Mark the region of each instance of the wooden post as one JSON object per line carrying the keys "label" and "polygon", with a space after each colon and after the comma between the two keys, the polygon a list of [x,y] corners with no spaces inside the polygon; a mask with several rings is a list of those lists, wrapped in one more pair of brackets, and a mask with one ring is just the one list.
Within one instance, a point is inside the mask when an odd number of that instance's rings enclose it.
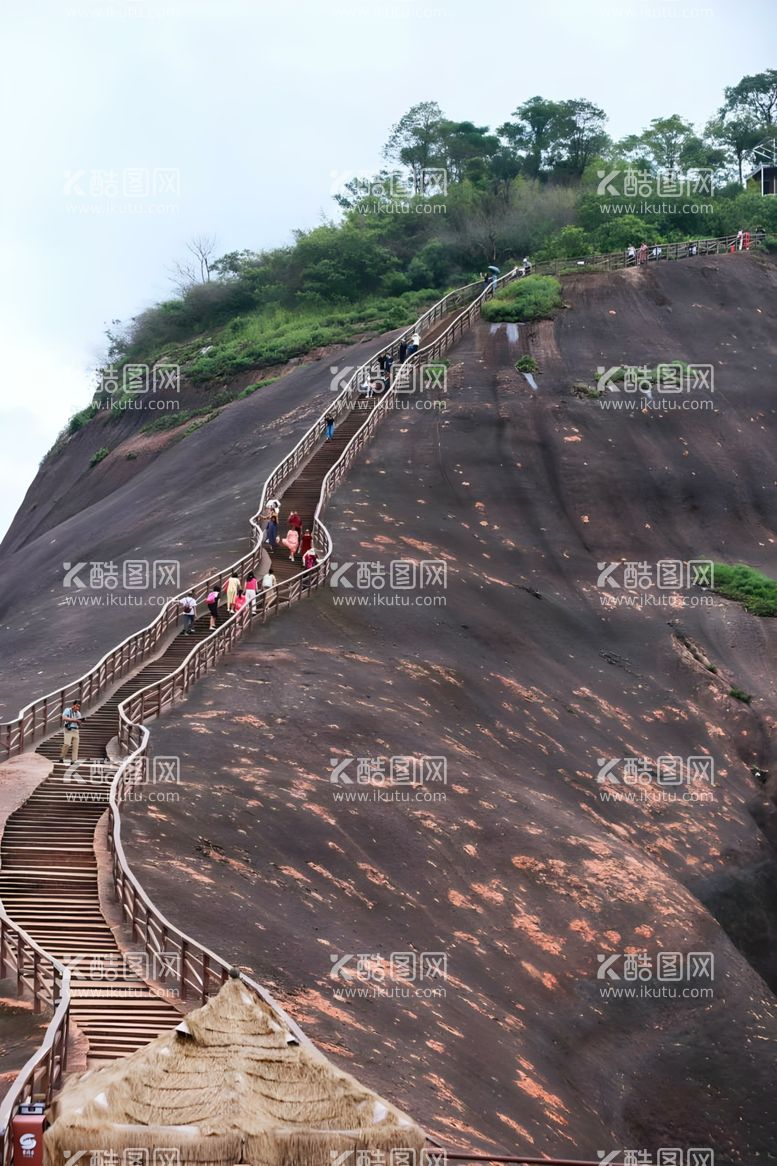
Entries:
{"label": "wooden post", "polygon": [[181,949],[180,958],[181,962],[180,969],[179,987],[181,1000],[185,1002],[187,993],[186,976],[186,962],[188,954],[188,944],[186,940],[182,938],[181,943]]}

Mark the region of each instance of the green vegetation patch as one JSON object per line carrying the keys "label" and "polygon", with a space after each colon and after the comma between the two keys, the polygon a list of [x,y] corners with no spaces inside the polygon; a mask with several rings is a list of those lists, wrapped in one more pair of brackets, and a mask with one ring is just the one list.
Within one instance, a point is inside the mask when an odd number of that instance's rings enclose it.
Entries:
{"label": "green vegetation patch", "polygon": [[539,372],[539,364],[531,355],[523,355],[515,363],[515,367],[517,371],[521,372],[534,374]]}
{"label": "green vegetation patch", "polygon": [[110,451],[107,447],[102,447],[93,454],[89,463],[90,468],[98,464],[108,456]]}
{"label": "green vegetation patch", "polygon": [[501,290],[490,300],[483,304],[482,315],[485,320],[491,322],[510,322],[523,323],[539,319],[550,318],[563,306],[561,282],[553,276],[531,275],[516,280]]}
{"label": "green vegetation patch", "polygon": [[747,611],[759,616],[773,617],[777,615],[777,582],[759,571],[744,564],[733,565],[718,563],[714,563],[713,590],[724,597],[741,603]]}

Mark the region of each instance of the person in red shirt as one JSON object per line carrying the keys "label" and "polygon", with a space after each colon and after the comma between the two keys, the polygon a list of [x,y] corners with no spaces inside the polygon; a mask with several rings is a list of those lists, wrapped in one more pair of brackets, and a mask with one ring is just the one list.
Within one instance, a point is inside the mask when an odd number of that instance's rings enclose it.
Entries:
{"label": "person in red shirt", "polygon": [[289,528],[295,529],[300,539],[302,536],[302,521],[300,516],[295,510],[289,515],[288,522]]}
{"label": "person in red shirt", "polygon": [[311,549],[312,545],[312,534],[310,528],[306,528],[305,532],[302,538],[300,546],[300,553],[304,563],[304,557],[307,551]]}

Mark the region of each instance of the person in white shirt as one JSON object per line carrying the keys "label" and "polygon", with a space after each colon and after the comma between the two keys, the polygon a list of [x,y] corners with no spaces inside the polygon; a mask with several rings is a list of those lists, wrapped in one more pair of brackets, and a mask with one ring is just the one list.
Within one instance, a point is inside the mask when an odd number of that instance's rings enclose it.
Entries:
{"label": "person in white shirt", "polygon": [[179,604],[183,611],[184,617],[184,634],[194,634],[194,625],[196,617],[196,613],[197,603],[195,598],[189,594],[180,600]]}
{"label": "person in white shirt", "polygon": [[264,595],[265,612],[267,611],[275,601],[277,580],[271,569],[262,577],[262,588]]}
{"label": "person in white shirt", "polygon": [[64,762],[69,754],[73,765],[77,764],[79,751],[79,731],[83,718],[81,712],[81,701],[73,700],[70,706],[63,710],[62,719],[64,733],[60,759]]}

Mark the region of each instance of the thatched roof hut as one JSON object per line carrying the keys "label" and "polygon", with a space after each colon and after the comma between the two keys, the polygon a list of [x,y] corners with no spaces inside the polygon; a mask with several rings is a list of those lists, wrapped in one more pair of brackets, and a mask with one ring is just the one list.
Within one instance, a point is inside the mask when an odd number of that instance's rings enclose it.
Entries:
{"label": "thatched roof hut", "polygon": [[151,1166],[167,1166],[176,1160],[208,1166],[228,1166],[243,1161],[255,1166],[330,1166],[334,1151],[372,1150],[413,1149],[419,1162],[425,1133],[407,1116],[328,1061],[310,1042],[300,1043],[281,1016],[239,979],[231,979],[201,1008],[187,1016],[180,1025],[124,1059],[86,1073],[68,1083],[52,1106],[52,1124],[43,1137],[47,1166],[63,1166],[76,1150],[114,1152],[120,1157],[101,1160],[120,1162],[126,1150],[149,1151],[142,1159]]}

